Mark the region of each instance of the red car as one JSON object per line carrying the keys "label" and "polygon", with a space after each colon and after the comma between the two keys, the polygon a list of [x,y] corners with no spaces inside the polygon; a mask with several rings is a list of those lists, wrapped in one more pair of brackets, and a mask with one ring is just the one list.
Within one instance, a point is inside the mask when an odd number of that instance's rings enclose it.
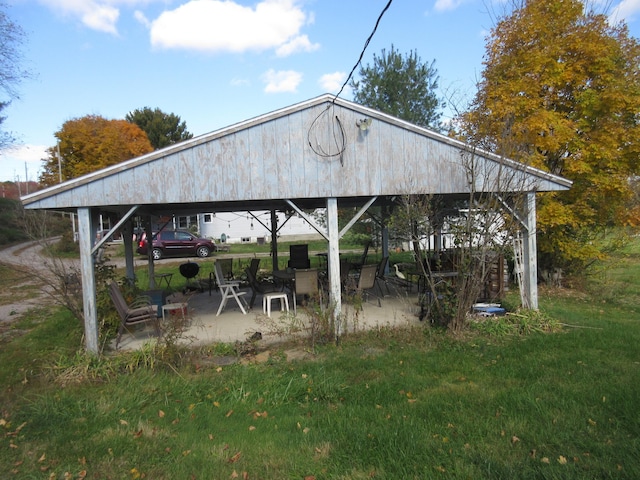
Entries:
{"label": "red car", "polygon": [[[152,255],[154,260],[158,260],[166,256],[190,256],[207,257],[213,252],[217,251],[217,247],[212,240],[198,237],[186,231],[176,230],[163,230],[153,234],[153,238]],[[147,255],[148,243],[144,232],[138,244],[137,252],[142,255]]]}

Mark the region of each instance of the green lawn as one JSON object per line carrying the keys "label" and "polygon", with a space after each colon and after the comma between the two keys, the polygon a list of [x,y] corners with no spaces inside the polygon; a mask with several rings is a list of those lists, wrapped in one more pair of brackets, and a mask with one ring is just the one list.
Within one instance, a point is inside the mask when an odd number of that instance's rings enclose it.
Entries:
{"label": "green lawn", "polygon": [[148,351],[97,360],[75,353],[81,344],[81,325],[62,312],[42,310],[14,326],[29,332],[0,343],[0,431],[0,478],[197,479],[247,478],[252,479],[635,479],[640,478],[640,319],[638,300],[640,278],[640,254],[636,244],[593,273],[584,291],[540,291],[541,311],[566,325],[557,333],[491,335],[473,329],[458,337],[426,327],[407,330],[382,329],[344,338],[339,346],[325,345],[306,360],[286,361],[286,347],[272,349],[267,362],[217,366],[216,355],[233,350],[220,344],[195,353],[177,366]]}

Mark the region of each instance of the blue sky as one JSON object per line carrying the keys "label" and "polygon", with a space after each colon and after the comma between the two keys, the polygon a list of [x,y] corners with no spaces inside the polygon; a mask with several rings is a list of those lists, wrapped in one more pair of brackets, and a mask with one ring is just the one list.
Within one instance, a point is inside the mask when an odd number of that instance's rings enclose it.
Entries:
{"label": "blue sky", "polygon": [[[5,0],[9,17],[23,28],[27,37],[23,50],[23,64],[34,76],[19,87],[20,96],[6,111],[5,128],[16,136],[20,145],[0,153],[0,181],[37,180],[45,148],[55,144],[54,134],[65,121],[91,114],[122,119],[130,111],[147,106],[180,116],[190,132],[197,136],[326,93],[336,93],[355,64],[387,0]],[[462,109],[472,97],[481,72],[486,36],[504,5],[496,0],[393,0],[365,53],[362,64],[371,64],[373,56],[393,45],[403,54],[415,49],[425,63],[434,60],[440,79],[440,93]],[[607,12],[618,19],[625,19],[633,36],[640,37],[640,0],[612,1]],[[347,88],[341,97],[351,100],[351,93]]]}

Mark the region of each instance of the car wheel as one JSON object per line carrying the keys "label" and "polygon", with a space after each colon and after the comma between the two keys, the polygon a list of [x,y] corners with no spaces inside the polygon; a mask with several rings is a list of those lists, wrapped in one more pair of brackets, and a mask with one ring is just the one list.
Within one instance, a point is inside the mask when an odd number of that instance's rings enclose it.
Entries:
{"label": "car wheel", "polygon": [[202,246],[200,247],[198,247],[196,251],[197,256],[202,258],[207,257],[209,256],[210,252],[208,248],[209,247]]}
{"label": "car wheel", "polygon": [[152,256],[154,260],[160,260],[162,257],[162,253],[161,249],[157,248],[154,248],[152,251]]}

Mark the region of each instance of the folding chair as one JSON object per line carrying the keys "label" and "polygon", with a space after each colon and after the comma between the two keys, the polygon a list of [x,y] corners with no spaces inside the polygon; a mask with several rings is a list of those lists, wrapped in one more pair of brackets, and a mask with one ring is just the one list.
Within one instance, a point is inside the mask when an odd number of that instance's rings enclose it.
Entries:
{"label": "folding chair", "polygon": [[246,295],[244,291],[239,291],[240,283],[238,282],[230,282],[224,277],[221,265],[217,260],[214,265],[214,270],[219,289],[222,296],[221,302],[218,310],[216,316],[219,316],[230,298],[234,298],[237,304],[240,308],[243,314],[246,314],[249,308],[241,296]]}

